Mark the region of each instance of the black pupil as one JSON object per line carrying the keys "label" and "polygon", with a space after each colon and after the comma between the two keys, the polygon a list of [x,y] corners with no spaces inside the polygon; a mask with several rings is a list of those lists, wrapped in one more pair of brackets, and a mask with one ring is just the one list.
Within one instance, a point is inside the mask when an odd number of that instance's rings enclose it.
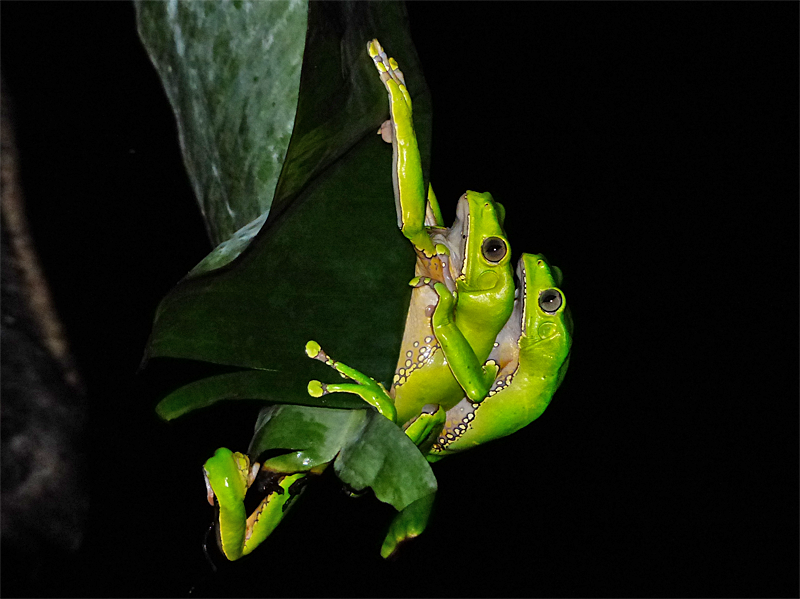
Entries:
{"label": "black pupil", "polygon": [[539,302],[541,308],[546,312],[554,313],[559,309],[562,303],[562,299],[560,293],[556,290],[550,289],[542,292]]}
{"label": "black pupil", "polygon": [[498,262],[503,259],[507,251],[505,242],[501,238],[491,237],[484,240],[482,249],[484,257],[488,260],[494,262]]}

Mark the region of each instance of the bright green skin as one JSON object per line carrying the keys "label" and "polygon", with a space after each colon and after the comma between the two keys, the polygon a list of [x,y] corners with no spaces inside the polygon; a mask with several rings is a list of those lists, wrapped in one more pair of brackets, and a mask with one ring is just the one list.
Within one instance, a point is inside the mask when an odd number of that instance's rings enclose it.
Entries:
{"label": "bright green skin", "polygon": [[[562,278],[560,269],[550,266],[542,255],[524,253],[518,263],[517,272],[521,287],[512,315],[498,336],[488,361],[481,364],[451,317],[454,306],[453,297],[444,284],[428,282],[440,297],[433,315],[434,329],[449,363],[461,364],[462,371],[456,373],[459,381],[471,377],[472,386],[484,390],[479,402],[468,396],[446,412],[439,404],[426,404],[418,416],[404,425],[404,430],[431,462],[512,433],[528,425],[543,413],[566,373],[572,339],[572,323],[563,292],[558,287]],[[324,362],[355,383],[327,385],[312,380],[308,391],[313,395],[342,391],[358,394],[390,420],[395,414],[392,403],[384,398],[385,389],[369,377],[327,356],[316,342],[310,341],[305,348],[309,356]],[[409,506],[394,519],[380,553],[385,557],[391,555],[402,542],[421,533],[427,524],[432,506],[432,496],[417,505]],[[558,297],[560,305],[542,305],[541,298]]]}
{"label": "bright green skin", "polygon": [[[514,285],[508,241],[502,228],[504,209],[487,193],[467,192],[459,199],[455,224],[450,228],[444,228],[436,199],[431,189],[426,200],[421,161],[413,126],[412,103],[401,72],[393,58],[387,58],[376,39],[367,46],[389,96],[391,121],[382,128],[385,139],[391,138],[393,149],[393,180],[399,227],[417,252],[416,276],[412,281],[413,289],[398,365],[390,388],[381,400],[395,404],[397,423],[409,423],[433,397],[445,410],[454,406],[465,394],[479,401],[485,391],[482,385],[475,387],[470,377],[459,378],[460,369],[445,361],[432,320],[433,307],[438,303],[437,293],[425,282],[429,279],[445,284],[456,299],[452,317],[472,352],[466,359],[483,363],[490,353],[496,336],[509,317],[513,308]],[[504,249],[491,256],[483,248],[488,239]]]}
{"label": "bright green skin", "polygon": [[[413,126],[411,100],[395,60],[387,58],[376,39],[367,46],[389,95],[391,120],[381,128],[385,139],[390,137],[393,145],[393,177],[399,227],[417,252],[416,275],[397,370],[389,391],[369,377],[329,358],[313,340],[307,344],[306,354],[330,365],[355,383],[336,384],[308,383],[311,396],[335,392],[351,392],[360,396],[393,422],[403,423],[405,432],[433,462],[441,454],[457,450],[452,445],[442,449],[440,435],[448,413],[463,401],[480,403],[488,394],[497,374],[497,365],[487,361],[499,332],[511,315],[514,305],[514,288],[508,241],[502,229],[504,210],[488,193],[466,192],[459,201],[456,221],[450,229],[444,228],[438,204],[431,188],[426,199],[420,158]],[[219,506],[218,533],[219,545],[228,559],[234,560],[248,554],[272,532],[295,496],[289,492],[291,485],[309,475],[310,471],[282,474],[277,480],[284,493],[270,492],[248,518],[242,501],[258,470],[245,455],[222,448],[203,466],[210,504]],[[432,495],[405,508],[393,521],[380,552],[385,558],[392,554],[400,543],[423,532],[434,500]],[[499,253],[485,250],[487,241],[502,249]],[[268,466],[282,473],[280,465],[273,458]],[[312,472],[321,471],[326,465],[318,465]],[[490,429],[493,418],[486,418]]]}
{"label": "bright green skin", "polygon": [[218,507],[218,523],[217,530],[219,547],[231,562],[250,553],[257,546],[266,539],[282,519],[285,512],[299,493],[292,493],[290,489],[294,483],[308,475],[304,472],[289,474],[281,477],[277,483],[282,491],[275,490],[267,494],[249,517],[246,513],[244,503],[246,491],[253,483],[258,466],[252,469],[248,456],[222,447],[204,464],[204,476],[206,483],[209,503]]}
{"label": "bright green skin", "polygon": [[[433,316],[434,328],[448,362],[462,365],[463,371],[457,374],[459,379],[471,378],[471,386],[484,390],[478,401],[467,396],[445,413],[441,406],[433,403],[426,405],[419,416],[405,425],[406,432],[428,456],[431,462],[486,442],[509,435],[529,424],[543,413],[566,373],[572,340],[572,322],[564,294],[558,287],[562,277],[559,269],[548,264],[544,256],[537,254],[522,254],[516,270],[522,287],[512,315],[498,336],[488,360],[484,365],[476,359],[465,338],[450,316],[454,307],[453,297],[442,283],[431,283],[440,297]],[[392,419],[392,406],[381,398],[382,386],[369,377],[327,356],[314,341],[307,343],[307,355],[325,362],[356,384],[321,385],[315,380],[308,387],[312,394],[344,391],[357,394],[377,408],[386,417]],[[556,309],[548,310],[548,305],[542,306],[540,299],[556,295],[560,301]]]}
{"label": "bright green skin", "polygon": [[[567,370],[572,339],[572,322],[563,293],[557,286],[561,280],[560,270],[549,265],[543,256],[535,254],[523,254],[516,269],[521,284],[520,295],[511,318],[498,336],[497,343],[489,358],[498,365],[499,371],[485,398],[478,404],[466,398],[447,412],[445,425],[428,456],[430,462],[441,458],[513,433],[529,424],[541,415],[549,404]],[[556,311],[546,311],[540,304],[539,298],[555,294],[560,295],[561,303]],[[450,356],[450,347],[445,345],[445,355]]]}

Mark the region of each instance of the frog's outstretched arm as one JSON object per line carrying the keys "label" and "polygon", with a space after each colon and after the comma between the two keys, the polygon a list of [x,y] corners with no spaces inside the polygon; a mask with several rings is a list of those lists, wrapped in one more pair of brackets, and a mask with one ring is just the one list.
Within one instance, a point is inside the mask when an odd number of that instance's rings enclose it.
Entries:
{"label": "frog's outstretched arm", "polygon": [[[353,393],[374,407],[384,416],[393,422],[396,422],[396,409],[392,400],[383,386],[370,377],[340,362],[329,357],[315,341],[309,341],[306,346],[306,355],[323,362],[338,372],[344,377],[355,381],[355,383],[325,384],[313,379],[308,383],[308,392],[313,397],[319,397],[328,393],[343,392]],[[427,404],[419,415],[404,426],[404,433],[426,454],[444,425],[446,413],[438,404]]]}
{"label": "frog's outstretched arm", "polygon": [[356,381],[356,384],[324,384],[316,380],[309,381],[308,392],[312,397],[320,397],[325,394],[337,392],[347,392],[355,394],[374,407],[384,416],[392,422],[396,422],[396,410],[393,402],[383,386],[375,380],[348,366],[329,357],[322,349],[318,343],[312,340],[307,343],[305,350],[308,357],[319,360],[337,371],[344,377]]}
{"label": "frog's outstretched arm", "polygon": [[[356,394],[378,410],[383,415],[394,422],[396,415],[394,404],[382,385],[364,374],[329,357],[315,341],[309,341],[306,346],[306,352],[309,357],[322,361],[336,370],[345,377],[354,380],[356,384],[323,384],[313,379],[308,386],[309,394],[315,397],[334,392],[347,392]],[[389,557],[397,550],[401,543],[417,536],[422,533],[427,525],[433,505],[434,493],[417,500],[398,513],[393,520],[381,548],[381,555],[385,558]],[[445,410],[439,404],[427,404],[422,409],[421,413],[404,426],[404,432],[420,449],[423,454],[427,454],[442,431],[446,418]]]}
{"label": "frog's outstretched arm", "polygon": [[[435,255],[435,248],[425,227],[426,207],[426,197],[420,155],[413,125],[411,98],[405,84],[403,75],[394,59],[387,56],[377,39],[368,42],[368,53],[373,60],[389,96],[392,133],[394,194],[397,206],[399,228],[415,247],[429,257]],[[441,221],[441,215],[434,195],[431,206],[435,220]]]}
{"label": "frog's outstretched arm", "polygon": [[259,465],[255,464],[251,467],[250,460],[246,455],[221,447],[204,465],[204,475],[210,504],[218,506],[218,517],[217,528],[220,548],[227,558],[232,561],[247,555],[268,537],[282,519],[286,511],[302,490],[302,486],[308,473],[304,472],[278,476],[254,512],[248,518],[244,504],[245,494],[255,479]]}

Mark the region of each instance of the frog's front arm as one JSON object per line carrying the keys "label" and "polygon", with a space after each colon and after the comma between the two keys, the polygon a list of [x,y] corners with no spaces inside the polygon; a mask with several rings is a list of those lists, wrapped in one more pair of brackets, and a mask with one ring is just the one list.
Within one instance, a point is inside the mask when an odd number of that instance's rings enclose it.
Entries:
{"label": "frog's front arm", "polygon": [[[330,393],[341,392],[355,393],[393,422],[396,422],[396,411],[390,397],[383,386],[369,377],[350,367],[329,357],[315,341],[309,341],[306,346],[306,352],[309,357],[323,362],[347,378],[351,379],[355,383],[324,384],[316,380],[310,381],[308,385],[309,394],[316,397]],[[394,554],[402,543],[421,534],[427,525],[432,508],[435,494],[431,494],[412,503],[395,516],[381,548],[381,555],[386,558]],[[426,404],[416,417],[405,423],[403,429],[406,434],[420,449],[423,454],[427,454],[439,437],[446,418],[445,410],[439,404]]]}
{"label": "frog's front arm", "polygon": [[436,292],[439,299],[433,314],[432,321],[433,331],[440,345],[451,371],[471,402],[481,402],[486,395],[497,373],[497,366],[493,363],[482,364],[477,357],[472,347],[456,324],[454,311],[455,305],[455,299],[453,295],[444,284],[426,279],[424,283],[432,286]]}
{"label": "frog's front arm", "polygon": [[[398,226],[418,251],[430,258],[437,252],[425,226],[426,210],[426,198],[421,159],[413,124],[412,103],[403,75],[394,59],[387,56],[377,39],[373,39],[368,45],[368,53],[373,60],[389,96],[393,153],[393,183],[398,216]],[[441,216],[435,196],[430,189],[429,197],[434,220],[438,219],[441,225]]]}

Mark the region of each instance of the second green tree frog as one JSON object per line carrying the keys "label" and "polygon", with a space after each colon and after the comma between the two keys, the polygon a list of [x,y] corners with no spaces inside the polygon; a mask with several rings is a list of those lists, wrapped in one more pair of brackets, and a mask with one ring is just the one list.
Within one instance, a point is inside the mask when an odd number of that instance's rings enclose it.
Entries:
{"label": "second green tree frog", "polygon": [[[478,404],[465,398],[447,412],[445,425],[431,449],[428,459],[432,461],[511,434],[532,422],[543,413],[562,381],[568,367],[572,338],[572,319],[563,293],[558,287],[562,278],[561,271],[556,267],[550,267],[543,255],[523,254],[517,266],[517,274],[520,282],[519,295],[511,317],[500,333],[488,360],[498,365],[499,371],[484,400]],[[445,346],[445,355],[449,355],[449,348]]]}

